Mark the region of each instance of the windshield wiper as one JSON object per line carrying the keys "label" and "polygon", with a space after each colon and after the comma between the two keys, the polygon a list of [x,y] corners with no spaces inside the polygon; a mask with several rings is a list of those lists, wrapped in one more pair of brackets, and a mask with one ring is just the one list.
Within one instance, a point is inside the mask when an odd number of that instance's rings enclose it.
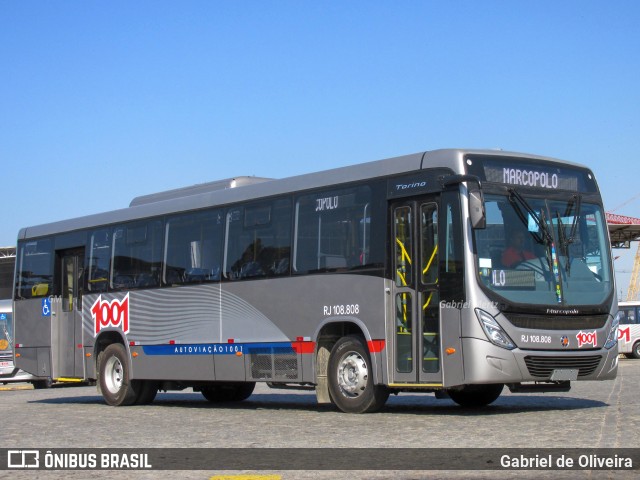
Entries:
{"label": "windshield wiper", "polygon": [[570,233],[567,239],[567,244],[571,244],[575,239],[575,235],[576,233],[581,210],[581,200],[582,196],[578,194],[573,197],[572,201],[568,205],[566,209],[570,211],[573,207],[575,202],[575,211],[570,232]]}
{"label": "windshield wiper", "polygon": [[[508,198],[514,209],[514,210],[529,232],[533,236],[537,243],[549,245],[553,243],[553,239],[547,227],[546,223],[521,195],[514,189],[511,188],[508,190],[510,194]],[[529,224],[528,220],[522,211],[520,205],[522,206],[537,225],[539,232],[534,232],[528,229]]]}
{"label": "windshield wiper", "polygon": [[558,234],[560,246],[560,253],[566,257],[565,270],[569,276],[570,272],[570,265],[571,267],[570,255],[568,246],[570,242],[567,237],[565,230],[564,224],[562,218],[556,209],[556,215],[558,226]]}
{"label": "windshield wiper", "polygon": [[[556,259],[554,242],[553,237],[547,226],[544,209],[541,210],[539,215],[519,193],[514,188],[508,190],[510,194],[509,200],[514,210],[529,232],[538,243],[545,245],[545,256],[549,270],[549,274],[555,279],[556,292],[561,292],[559,273],[556,264]],[[538,228],[538,232],[529,230],[529,222],[522,211],[521,204],[536,224]],[[561,293],[558,293],[558,302],[561,303]]]}
{"label": "windshield wiper", "polygon": [[566,217],[570,216],[575,203],[575,212],[573,216],[572,223],[568,237],[567,235],[561,217],[558,211],[556,209],[556,216],[558,223],[559,241],[560,239],[561,252],[566,258],[565,271],[570,275],[571,261],[569,245],[574,242],[581,208],[581,195],[574,195],[571,200],[567,205],[564,216]]}

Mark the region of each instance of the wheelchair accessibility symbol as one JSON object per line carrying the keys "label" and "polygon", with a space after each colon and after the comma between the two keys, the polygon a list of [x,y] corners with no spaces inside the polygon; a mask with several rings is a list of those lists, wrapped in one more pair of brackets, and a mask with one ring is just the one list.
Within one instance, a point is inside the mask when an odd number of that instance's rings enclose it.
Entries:
{"label": "wheelchair accessibility symbol", "polygon": [[42,301],[42,315],[43,317],[50,316],[51,314],[51,302],[50,298],[43,298]]}

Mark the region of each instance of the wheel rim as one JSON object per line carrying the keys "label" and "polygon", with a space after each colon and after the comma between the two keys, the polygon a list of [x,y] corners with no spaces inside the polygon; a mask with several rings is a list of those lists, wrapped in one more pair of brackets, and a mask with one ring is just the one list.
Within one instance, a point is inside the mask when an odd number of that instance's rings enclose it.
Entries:
{"label": "wheel rim", "polygon": [[124,373],[123,365],[117,357],[113,356],[107,360],[105,367],[105,385],[111,394],[116,394],[119,392],[122,386],[123,381]]}
{"label": "wheel rim", "polygon": [[364,358],[359,354],[355,352],[350,352],[342,358],[338,366],[338,385],[342,394],[349,398],[359,397],[365,390],[368,378],[368,373],[367,364]]}

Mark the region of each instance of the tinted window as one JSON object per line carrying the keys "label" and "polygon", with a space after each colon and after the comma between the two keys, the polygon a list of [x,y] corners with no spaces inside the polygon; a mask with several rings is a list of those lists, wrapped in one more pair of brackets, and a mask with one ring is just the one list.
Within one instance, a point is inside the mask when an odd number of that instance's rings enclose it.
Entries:
{"label": "tinted window", "polygon": [[625,324],[635,324],[637,323],[635,307],[622,307],[620,309],[621,315],[622,313],[620,323]]}
{"label": "tinted window", "polygon": [[371,237],[371,191],[367,186],[345,190],[324,192],[300,197],[296,204],[296,248],[294,270],[299,273],[303,273],[321,270],[345,269],[364,266],[371,263],[370,253]]}
{"label": "tinted window", "polygon": [[222,235],[224,227],[224,218],[220,212],[216,211],[185,214],[168,219],[166,227],[166,249],[163,282],[168,285],[177,285],[220,280],[222,241]]}
{"label": "tinted window", "polygon": [[232,280],[239,279],[288,275],[290,271],[290,262],[291,240],[290,236],[291,224],[290,202],[286,199],[230,209],[226,216],[227,232],[224,277]]}
{"label": "tinted window", "polygon": [[437,205],[433,203],[421,205],[420,216],[421,262],[420,266],[421,272],[421,281],[425,284],[432,284],[437,283],[438,273],[438,260],[437,256],[438,234],[438,216]]}
{"label": "tinted window", "polygon": [[111,231],[108,229],[101,229],[91,233],[89,246],[87,263],[88,267],[87,276],[87,292],[106,292],[108,287],[108,280],[110,268],[111,254]]}
{"label": "tinted window", "polygon": [[20,246],[16,292],[16,298],[27,298],[44,297],[52,294],[53,266],[53,258],[52,241],[48,239],[26,242]]}
{"label": "tinted window", "polygon": [[151,287],[159,286],[160,282],[163,238],[162,222],[157,220],[137,222],[114,228],[112,242],[111,289],[125,289]]}

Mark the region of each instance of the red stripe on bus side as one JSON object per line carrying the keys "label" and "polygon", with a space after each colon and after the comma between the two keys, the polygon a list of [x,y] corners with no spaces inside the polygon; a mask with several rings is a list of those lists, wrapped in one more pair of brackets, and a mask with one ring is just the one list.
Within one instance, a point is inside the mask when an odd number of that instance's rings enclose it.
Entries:
{"label": "red stripe on bus side", "polygon": [[369,350],[372,353],[378,353],[382,351],[385,347],[385,340],[371,340],[367,342],[367,343]]}
{"label": "red stripe on bus side", "polygon": [[315,351],[315,342],[311,341],[296,341],[291,344],[294,351],[298,354],[313,354]]}

